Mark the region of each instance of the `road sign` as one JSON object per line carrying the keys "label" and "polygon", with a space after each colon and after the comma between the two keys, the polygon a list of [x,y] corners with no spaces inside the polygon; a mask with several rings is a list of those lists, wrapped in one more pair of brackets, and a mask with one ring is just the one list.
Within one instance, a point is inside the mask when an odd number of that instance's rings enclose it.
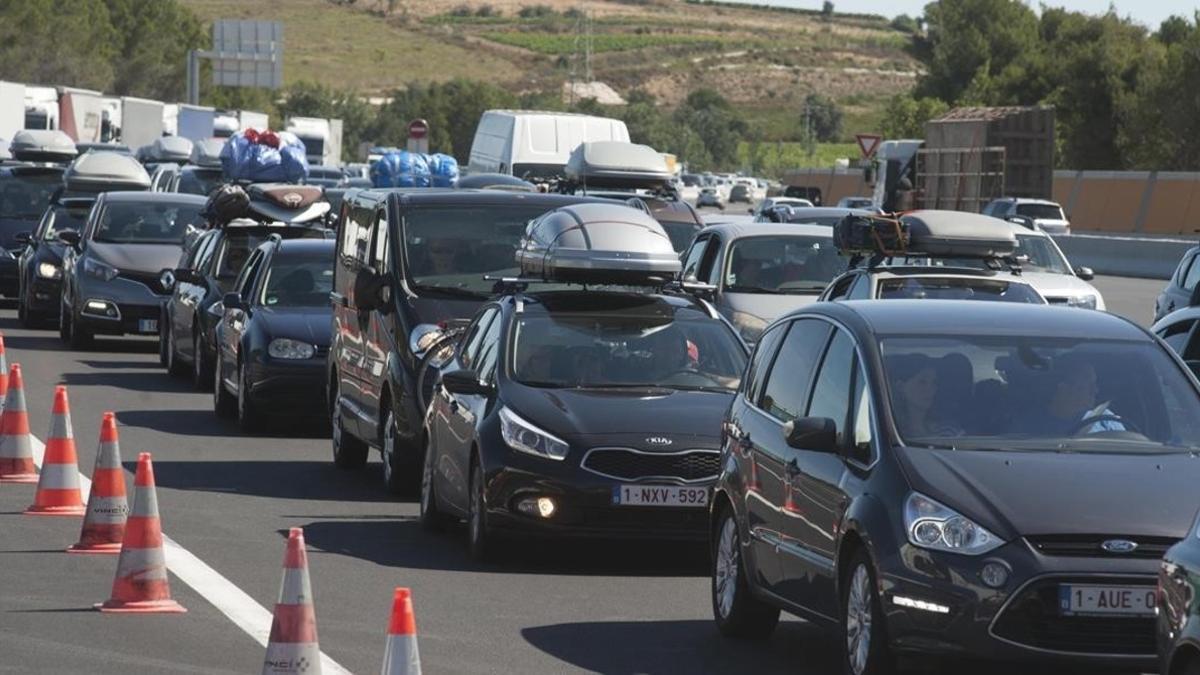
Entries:
{"label": "road sign", "polygon": [[856,141],[860,149],[863,159],[870,159],[876,152],[882,140],[882,136],[874,134],[856,134]]}
{"label": "road sign", "polygon": [[283,40],[283,23],[278,21],[254,21],[221,19],[212,23],[213,81],[216,86],[231,86],[277,88],[282,87]]}
{"label": "road sign", "polygon": [[425,153],[429,153],[429,141],[428,136],[429,130],[429,126],[427,121],[423,119],[413,119],[408,125],[409,136],[406,147],[409,152]]}

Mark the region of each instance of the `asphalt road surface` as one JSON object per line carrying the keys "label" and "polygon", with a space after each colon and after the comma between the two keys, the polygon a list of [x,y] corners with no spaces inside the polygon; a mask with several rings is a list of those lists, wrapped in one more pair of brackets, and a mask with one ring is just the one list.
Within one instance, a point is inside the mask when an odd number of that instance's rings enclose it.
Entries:
{"label": "asphalt road surface", "polygon": [[[286,532],[291,526],[305,528],[321,649],[353,673],[379,671],[392,587],[401,585],[413,588],[423,666],[428,673],[612,673],[616,675],[686,673],[837,673],[837,654],[829,637],[800,620],[785,620],[768,643],[740,643],[721,639],[711,624],[706,563],[703,549],[663,545],[546,543],[519,548],[506,563],[482,565],[468,559],[461,530],[434,537],[418,530],[415,503],[395,501],[384,493],[377,460],[358,473],[332,467],[328,441],[302,419],[286,419],[270,433],[249,437],[213,415],[210,394],[194,392],[186,381],[169,378],[157,363],[156,342],[145,339],[99,340],[93,352],[65,351],[54,332],[19,329],[12,309],[0,310],[9,362],[23,365],[32,431],[45,438],[54,384],[68,384],[81,468],[91,474],[101,413],[115,410],[120,424],[122,457],[131,476],[138,451],[153,452],[164,532],[224,579],[195,590],[172,573],[172,595],[190,611],[182,615],[101,615],[91,605],[109,597],[116,561],[114,556],[71,556],[61,551],[78,539],[79,518],[30,518],[19,513],[33,501],[33,486],[0,484],[0,670],[27,673],[258,672],[264,647],[225,614],[257,604],[270,611],[278,593]],[[1097,281],[1112,310],[1147,324],[1154,296],[1164,282],[1103,278]]]}

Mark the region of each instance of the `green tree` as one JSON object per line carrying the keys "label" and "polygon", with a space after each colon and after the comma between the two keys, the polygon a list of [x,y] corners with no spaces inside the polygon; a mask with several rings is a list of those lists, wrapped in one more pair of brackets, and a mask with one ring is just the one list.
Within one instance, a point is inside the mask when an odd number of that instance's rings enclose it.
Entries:
{"label": "green tree", "polygon": [[912,52],[925,66],[926,72],[918,82],[917,93],[920,97],[936,97],[946,101],[957,101],[970,90],[986,94],[1009,80],[1020,80],[1023,60],[1038,49],[1038,16],[1020,0],[936,0],[925,7],[926,33],[914,38]]}
{"label": "green tree", "polygon": [[825,20],[830,20],[833,16],[835,8],[834,7],[834,3],[830,0],[824,0],[822,8],[822,15]]}
{"label": "green tree", "polygon": [[839,140],[842,134],[843,118],[843,110],[831,99],[816,93],[810,93],[805,97],[804,106],[807,111],[811,134],[815,140],[822,142],[829,142]]}
{"label": "green tree", "polygon": [[919,30],[919,25],[917,20],[905,14],[902,14],[895,17],[890,23],[890,27],[897,31],[910,34],[916,34]]}
{"label": "green tree", "polygon": [[945,113],[950,108],[945,102],[934,98],[924,98],[916,99],[906,94],[900,94],[891,98],[885,106],[880,133],[887,139],[925,138],[925,123]]}
{"label": "green tree", "polygon": [[185,95],[187,54],[189,50],[201,48],[207,41],[205,30],[193,12],[175,0],[105,0],[116,38],[114,60],[115,79],[112,84],[112,93],[119,95],[133,95],[167,101],[180,99]]}
{"label": "green tree", "polygon": [[[726,167],[736,165],[738,143],[749,131],[748,125],[738,112],[717,91],[707,88],[701,88],[691,92],[673,114],[673,123],[680,128],[680,139],[688,148],[680,156],[686,156],[689,161],[703,166],[712,165]],[[697,138],[689,138],[685,130],[692,130]],[[696,141],[703,144],[704,153],[699,152]],[[692,152],[702,156],[693,159]]]}
{"label": "green tree", "polygon": [[1127,121],[1120,129],[1119,142],[1130,168],[1169,170],[1193,170],[1200,165],[1200,99],[1190,93],[1200,78],[1200,27],[1190,21],[1175,26],[1171,39],[1165,43],[1153,40],[1140,53],[1140,76],[1133,92],[1119,104],[1119,115]]}
{"label": "green tree", "polygon": [[67,9],[56,0],[0,0],[0,79],[22,82],[73,86],[101,90],[110,89],[114,79],[113,57],[119,40],[103,0],[74,0]]}

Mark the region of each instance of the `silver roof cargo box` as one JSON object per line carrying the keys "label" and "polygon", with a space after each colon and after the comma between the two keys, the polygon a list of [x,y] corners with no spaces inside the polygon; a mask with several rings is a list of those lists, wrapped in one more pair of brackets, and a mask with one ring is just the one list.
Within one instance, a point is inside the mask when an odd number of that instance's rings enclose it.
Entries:
{"label": "silver roof cargo box", "polygon": [[918,210],[902,216],[900,221],[908,227],[910,237],[909,254],[935,257],[1002,258],[1013,256],[1017,243],[1011,225],[1001,220],[979,214],[965,212],[933,210]]}
{"label": "silver roof cargo box", "polygon": [[188,139],[178,136],[164,136],[155,140],[149,153],[153,160],[160,162],[172,162],[184,164],[190,160],[194,144]]}
{"label": "silver roof cargo box", "polygon": [[619,204],[588,203],[569,206],[551,211],[530,222],[516,256],[522,275],[555,282],[633,285],[659,285],[672,279],[681,269],[680,261],[666,233],[658,222],[642,211]]}
{"label": "silver roof cargo box", "polygon": [[106,151],[92,151],[81,156],[68,167],[64,174],[64,183],[69,192],[95,193],[120,190],[143,191],[150,187],[150,177],[142,165],[131,156],[119,153]]}
{"label": "silver roof cargo box", "polygon": [[225,143],[225,139],[219,138],[211,138],[197,141],[193,143],[190,156],[190,162],[194,165],[207,168],[221,168],[220,155]]}
{"label": "silver roof cargo box", "polygon": [[649,146],[617,141],[584,142],[571,154],[566,169],[567,178],[586,187],[633,188],[651,189],[661,187],[672,179],[672,175],[663,156]]}
{"label": "silver roof cargo box", "polygon": [[65,133],[59,130],[21,130],[14,134],[10,147],[10,152],[15,159],[23,161],[69,162],[77,156],[77,149],[73,140]]}

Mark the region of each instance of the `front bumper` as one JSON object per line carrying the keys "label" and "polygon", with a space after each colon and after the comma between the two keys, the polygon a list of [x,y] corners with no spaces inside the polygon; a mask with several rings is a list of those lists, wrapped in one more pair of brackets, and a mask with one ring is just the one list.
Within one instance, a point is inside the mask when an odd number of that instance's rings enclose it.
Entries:
{"label": "front bumper", "polygon": [[141,282],[122,277],[107,281],[81,276],[77,280],[77,290],[72,309],[78,325],[93,333],[111,335],[137,334],[148,335],[159,335],[158,323],[161,319],[163,305],[169,296],[165,294],[160,295]]}
{"label": "front bumper", "polygon": [[[929,551],[904,544],[897,555],[879,561],[883,608],[893,649],[903,653],[991,660],[1057,662],[1106,668],[1115,667],[1153,669],[1156,663],[1155,617],[1063,616],[1058,605],[1059,584],[1144,586],[1149,590],[1154,589],[1157,560],[1054,556],[1042,555],[1020,538],[985,556],[971,557]],[[991,589],[980,580],[983,566],[996,560],[1011,569],[1008,581],[999,589]]]}
{"label": "front bumper", "polygon": [[27,290],[25,300],[27,308],[32,311],[56,317],[61,307],[62,279],[50,279],[38,276],[35,273],[31,286]]}
{"label": "front bumper", "polygon": [[326,365],[323,351],[312,358],[303,360],[287,360],[267,358],[264,362],[255,364],[249,374],[249,389],[247,393],[251,401],[261,413],[271,416],[326,415],[325,394]]}

